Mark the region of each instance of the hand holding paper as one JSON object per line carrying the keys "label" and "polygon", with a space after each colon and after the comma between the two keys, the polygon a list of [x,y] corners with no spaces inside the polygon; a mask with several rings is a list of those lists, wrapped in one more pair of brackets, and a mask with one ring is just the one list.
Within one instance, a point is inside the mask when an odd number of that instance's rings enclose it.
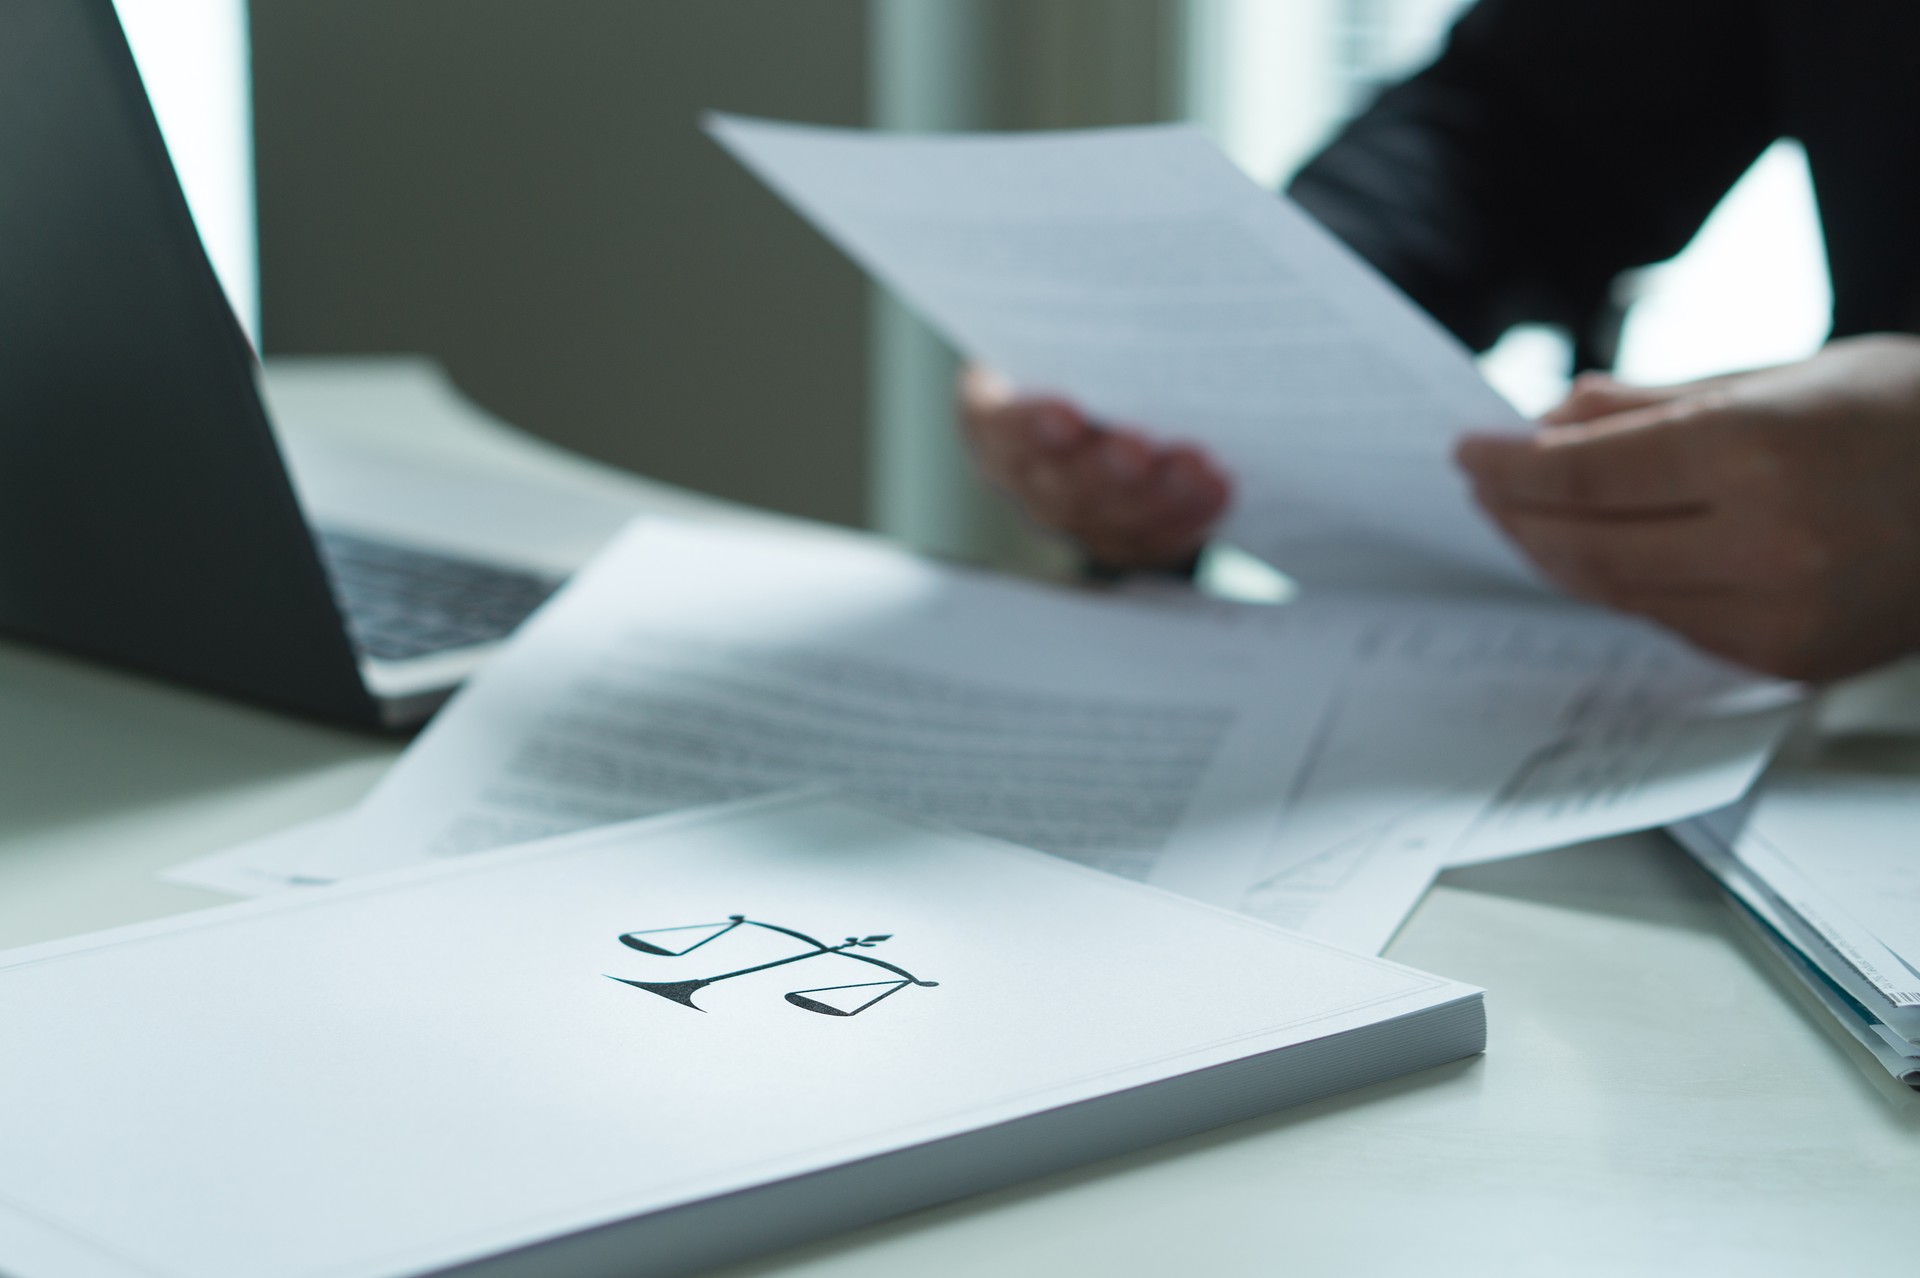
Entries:
{"label": "hand holding paper", "polygon": [[[1443,575],[1511,586],[1536,583],[1530,570],[1475,505],[1449,454],[1461,431],[1523,427],[1519,415],[1480,378],[1464,348],[1303,212],[1249,180],[1196,128],[1170,126],[996,136],[902,137],[715,117],[708,127],[725,146],[968,355],[1029,392],[1061,397],[1097,420],[1204,446],[1232,477],[1235,494],[1219,533],[1297,573],[1433,583]],[[1112,548],[1160,555],[1172,546],[1122,544]],[[1125,466],[1132,448],[1120,445],[1104,463]],[[1188,468],[1162,457],[1149,470]]]}
{"label": "hand holding paper", "polygon": [[1840,340],[1798,363],[1665,388],[1634,388],[1589,378],[1536,439],[1469,439],[1460,451],[1481,499],[1534,561],[1577,597],[1650,617],[1708,651],[1779,676],[1824,680],[1857,673],[1919,648],[1920,644],[1920,416],[1920,337],[1880,335]]}
{"label": "hand holding paper", "polygon": [[1007,492],[1036,524],[1069,537],[1099,564],[1121,569],[1142,570],[1175,567],[1191,559],[1211,537],[1228,506],[1232,481],[1210,456],[1194,445],[1159,445],[1138,432],[1091,422],[1067,401],[1021,395],[992,371],[974,365],[962,373],[958,398],[962,424],[980,470],[987,479]]}

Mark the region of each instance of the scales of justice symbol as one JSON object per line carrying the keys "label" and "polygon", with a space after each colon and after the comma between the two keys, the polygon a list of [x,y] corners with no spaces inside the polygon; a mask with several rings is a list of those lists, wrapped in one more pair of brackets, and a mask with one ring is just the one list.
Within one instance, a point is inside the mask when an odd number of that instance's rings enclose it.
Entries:
{"label": "scales of justice symbol", "polygon": [[[939,982],[919,979],[904,968],[859,951],[869,949],[891,938],[891,933],[848,938],[833,946],[797,930],[732,914],[724,922],[687,925],[622,933],[618,939],[623,945],[642,954],[657,957],[683,957],[742,928],[758,928],[789,937],[809,947],[796,954],[709,977],[659,982],[649,982],[609,976],[613,980],[703,1012],[693,999],[700,990],[717,983],[758,972],[833,955],[854,960],[893,974],[877,980],[799,989],[786,993],[785,1001],[798,1008],[823,1015],[846,1017],[858,1015],[907,987],[933,988]],[[849,994],[846,1001],[857,1001],[857,1006],[846,1008],[813,996],[878,989],[873,995]],[[682,948],[671,948],[673,934],[706,933]]]}

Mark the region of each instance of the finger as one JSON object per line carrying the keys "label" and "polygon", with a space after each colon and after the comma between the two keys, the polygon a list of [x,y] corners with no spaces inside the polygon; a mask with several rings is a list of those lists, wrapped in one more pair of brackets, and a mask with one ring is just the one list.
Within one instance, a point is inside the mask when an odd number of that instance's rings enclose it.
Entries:
{"label": "finger", "polygon": [[1837,636],[1824,632],[1817,603],[1796,592],[1775,592],[1732,589],[1685,594],[1663,593],[1622,597],[1614,606],[1648,618],[1710,654],[1772,676],[1801,680],[1823,680],[1855,672],[1869,662]]}
{"label": "finger", "polygon": [[1042,450],[1058,450],[1073,446],[1085,432],[1096,429],[1072,403],[1054,396],[1018,396],[1011,384],[994,371],[976,363],[963,368],[957,388],[958,407],[963,424],[970,433],[979,432],[998,437],[1026,435]]}
{"label": "finger", "polygon": [[1747,370],[1715,375],[1690,381],[1642,386],[1625,383],[1604,372],[1585,372],[1574,378],[1565,400],[1540,416],[1543,424],[1558,425],[1577,424],[1630,411],[1723,391],[1761,370]]}
{"label": "finger", "polygon": [[1637,387],[1623,383],[1604,373],[1588,372],[1575,378],[1565,399],[1542,415],[1540,420],[1547,424],[1567,425],[1590,421],[1603,417],[1672,400],[1685,392],[1685,387]]}
{"label": "finger", "polygon": [[981,470],[994,482],[1013,488],[1020,472],[1037,459],[1049,457],[1060,458],[1094,444],[1102,432],[1084,419],[1072,406],[1059,400],[1017,399],[988,412],[964,416],[969,441]]}
{"label": "finger", "polygon": [[1139,505],[1107,509],[1095,535],[1103,562],[1124,566],[1147,567],[1167,565],[1187,560],[1207,540],[1227,505],[1231,489],[1225,475],[1196,449],[1178,447],[1163,450],[1141,493]]}
{"label": "finger", "polygon": [[1131,431],[1107,431],[1099,446],[1054,464],[1037,466],[1029,481],[1037,496],[1029,512],[1040,522],[1064,531],[1102,562],[1118,567],[1146,568],[1167,565],[1189,557],[1203,541],[1225,505],[1228,492],[1226,477],[1197,449],[1181,446],[1160,449]]}
{"label": "finger", "polygon": [[978,364],[968,364],[962,368],[955,385],[955,408],[963,436],[981,468],[990,473],[1004,469],[1008,459],[1004,456],[1008,441],[1004,438],[1007,416],[1014,410],[1012,387],[993,370]]}
{"label": "finger", "polygon": [[1011,384],[995,370],[983,364],[970,363],[961,368],[956,387],[957,401],[963,415],[986,414],[1004,406],[1015,397]]}
{"label": "finger", "polygon": [[1734,590],[1714,590],[1685,594],[1667,592],[1636,596],[1623,596],[1613,605],[1623,611],[1646,617],[1707,652],[1744,665],[1753,665],[1759,646],[1754,640],[1755,626],[1762,621],[1761,610],[1754,600]]}
{"label": "finger", "polygon": [[1455,457],[1487,504],[1604,516],[1695,513],[1712,503],[1716,454],[1725,455],[1729,422],[1718,398],[1686,400],[1638,409],[1578,425],[1546,428],[1529,437],[1486,434],[1465,435],[1456,446]]}
{"label": "finger", "polygon": [[1153,450],[1143,439],[1126,432],[1100,431],[1078,447],[1062,453],[1024,455],[1010,487],[1028,501],[1028,514],[1039,522],[1083,541],[1100,534],[1114,521],[1117,512],[1144,504],[1145,484],[1154,464]]}
{"label": "finger", "polygon": [[1089,537],[1113,530],[1128,530],[1141,521],[1153,497],[1152,483],[1158,460],[1156,449],[1142,437],[1129,431],[1106,431],[1097,446],[1079,450],[1059,467],[1075,501],[1074,523]]}
{"label": "finger", "polygon": [[1743,536],[1734,520],[1709,514],[1627,520],[1592,520],[1540,514],[1531,511],[1495,510],[1495,518],[1503,529],[1549,577],[1581,596],[1606,601],[1627,592],[1690,591],[1702,588],[1764,584],[1771,575],[1754,538]]}
{"label": "finger", "polygon": [[1080,541],[1089,557],[1104,567],[1142,571],[1171,568],[1189,562],[1207,539],[1206,529],[1189,527],[1164,527],[1107,530]]}
{"label": "finger", "polygon": [[1579,582],[1579,593],[1592,596],[1631,591],[1689,590],[1705,587],[1728,587],[1772,591],[1815,588],[1826,578],[1839,551],[1805,526],[1763,506],[1729,502],[1699,513],[1674,516],[1579,518],[1521,508],[1488,507],[1501,528],[1558,582]]}
{"label": "finger", "polygon": [[1231,484],[1225,472],[1205,453],[1196,447],[1181,445],[1166,449],[1153,479],[1160,517],[1170,522],[1207,530],[1224,514],[1231,496]]}

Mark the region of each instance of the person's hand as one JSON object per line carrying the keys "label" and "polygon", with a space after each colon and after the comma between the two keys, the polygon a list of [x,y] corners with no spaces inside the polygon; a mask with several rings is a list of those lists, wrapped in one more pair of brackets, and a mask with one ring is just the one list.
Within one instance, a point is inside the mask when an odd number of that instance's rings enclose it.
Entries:
{"label": "person's hand", "polygon": [[1776,676],[1820,680],[1854,673],[1920,648],[1920,337],[1877,335],[1836,341],[1805,362],[1666,388],[1631,388],[1601,376],[1584,376],[1534,437],[1468,436],[1455,452],[1483,507],[1547,575],[1574,595],[1654,619],[1706,650]]}
{"label": "person's hand", "polygon": [[1169,568],[1186,562],[1199,550],[1226,507],[1229,495],[1228,479],[1202,451],[1189,445],[1160,446],[1135,432],[1093,424],[1072,405],[1054,398],[1018,398],[1001,378],[977,366],[963,371],[958,390],[959,418],[982,474],[1010,494],[1032,522],[1072,539],[1099,565],[1119,569]]}

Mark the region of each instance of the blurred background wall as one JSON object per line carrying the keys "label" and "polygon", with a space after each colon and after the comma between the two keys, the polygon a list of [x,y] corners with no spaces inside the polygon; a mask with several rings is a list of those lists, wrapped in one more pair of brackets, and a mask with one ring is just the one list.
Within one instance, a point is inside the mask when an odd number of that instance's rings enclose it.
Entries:
{"label": "blurred background wall", "polygon": [[582,452],[672,482],[810,516],[858,524],[866,517],[868,345],[865,286],[857,272],[699,133],[700,112],[719,109],[842,124],[864,123],[869,100],[866,4],[852,0],[251,0],[253,78],[264,350],[276,353],[422,352],[439,358],[466,392],[504,418]]}

